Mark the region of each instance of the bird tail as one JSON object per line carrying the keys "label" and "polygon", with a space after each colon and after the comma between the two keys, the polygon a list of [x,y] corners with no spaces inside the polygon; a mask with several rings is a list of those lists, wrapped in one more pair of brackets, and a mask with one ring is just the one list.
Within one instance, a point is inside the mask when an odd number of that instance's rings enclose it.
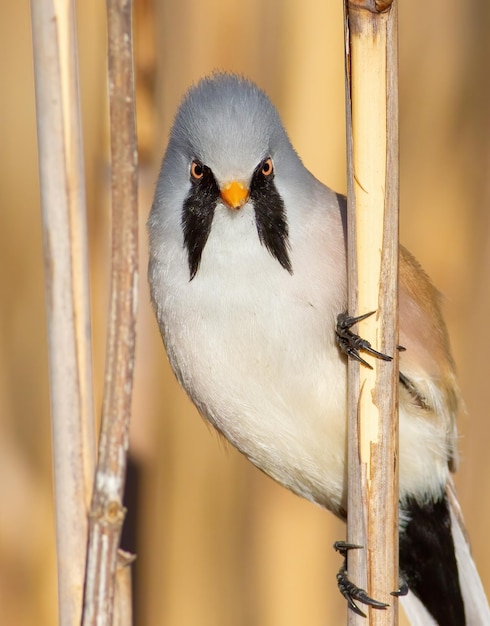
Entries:
{"label": "bird tail", "polygon": [[490,625],[490,611],[486,595],[475,564],[472,557],[461,510],[452,481],[447,484],[446,492],[450,508],[452,533],[454,542],[461,589],[464,601],[467,626],[485,626]]}
{"label": "bird tail", "polygon": [[401,605],[410,625],[413,626],[437,626],[437,624],[424,605],[415,594],[409,592],[407,596],[401,597]]}
{"label": "bird tail", "polygon": [[[447,484],[446,493],[451,522],[451,532],[454,545],[460,587],[464,605],[465,619],[465,626],[490,626],[490,611],[487,599],[475,564],[472,557],[460,507],[452,481]],[[402,599],[402,606],[411,626],[437,626],[435,621],[419,598],[414,593],[410,593]]]}

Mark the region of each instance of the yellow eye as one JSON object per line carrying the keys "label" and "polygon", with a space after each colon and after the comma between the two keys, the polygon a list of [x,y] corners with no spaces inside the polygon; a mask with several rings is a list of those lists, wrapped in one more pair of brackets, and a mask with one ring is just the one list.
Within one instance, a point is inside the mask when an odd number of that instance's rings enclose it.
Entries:
{"label": "yellow eye", "polygon": [[272,160],[271,158],[267,158],[263,163],[262,165],[261,172],[265,177],[270,176],[273,172],[273,165]]}
{"label": "yellow eye", "polygon": [[198,161],[194,160],[191,165],[190,174],[191,172],[191,176],[195,181],[199,180],[203,177],[204,173],[204,166]]}

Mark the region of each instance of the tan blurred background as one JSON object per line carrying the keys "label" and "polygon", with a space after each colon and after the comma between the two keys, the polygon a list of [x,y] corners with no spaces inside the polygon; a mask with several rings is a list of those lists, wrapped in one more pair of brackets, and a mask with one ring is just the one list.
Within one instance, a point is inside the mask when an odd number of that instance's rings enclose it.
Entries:
{"label": "tan blurred background", "polygon": [[[345,605],[336,590],[335,576],[339,563],[330,546],[345,534],[342,525],[318,508],[289,494],[249,465],[205,426],[172,378],[150,308],[146,283],[146,236],[144,226],[171,119],[187,85],[218,67],[248,75],[267,91],[277,105],[296,148],[309,168],[322,180],[338,190],[345,190],[342,0],[205,1],[135,0],[135,27],[141,172],[141,283],[130,489],[132,508],[125,544],[139,553],[136,565],[136,624],[146,626],[325,626],[345,623]],[[490,168],[490,5],[484,0],[467,4],[452,0],[435,0],[430,3],[400,3],[401,239],[417,256],[446,296],[446,312],[468,412],[460,421],[462,461],[457,483],[476,559],[486,588],[490,592],[490,457],[487,401],[490,342]],[[56,624],[56,589],[47,360],[35,116],[29,3],[3,1],[0,25],[0,346],[0,624],[40,626]],[[89,219],[96,396],[96,413],[100,413],[108,290],[107,118],[105,72],[105,2],[79,2],[79,46]]]}

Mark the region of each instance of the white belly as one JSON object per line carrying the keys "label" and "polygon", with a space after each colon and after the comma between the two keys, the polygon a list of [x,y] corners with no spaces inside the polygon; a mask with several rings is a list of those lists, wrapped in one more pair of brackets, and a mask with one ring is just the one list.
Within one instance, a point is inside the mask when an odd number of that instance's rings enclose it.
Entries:
{"label": "white belly", "polygon": [[216,298],[210,297],[200,302],[199,315],[184,333],[175,333],[169,328],[166,341],[171,361],[181,382],[203,415],[255,464],[281,483],[299,494],[331,508],[340,505],[344,467],[345,435],[345,365],[336,349],[324,335],[320,341],[313,327],[304,326],[313,316],[307,311],[296,310],[294,315],[284,315],[287,303],[278,298],[274,301],[274,310],[262,311],[253,306],[222,310],[222,299],[217,307]]}

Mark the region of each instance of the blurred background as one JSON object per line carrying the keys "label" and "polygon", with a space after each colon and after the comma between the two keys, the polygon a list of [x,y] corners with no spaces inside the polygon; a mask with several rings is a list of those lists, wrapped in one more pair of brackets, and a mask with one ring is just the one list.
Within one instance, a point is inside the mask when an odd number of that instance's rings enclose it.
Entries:
{"label": "blurred background", "polygon": [[[336,589],[335,575],[341,561],[331,548],[333,541],[344,537],[344,528],[327,513],[279,488],[226,445],[203,423],[171,375],[150,306],[145,277],[147,259],[145,222],[173,114],[188,85],[217,68],[243,73],[263,87],[276,104],[296,149],[316,176],[336,190],[345,191],[342,0],[205,1],[134,0],[134,21],[140,153],[141,281],[134,408],[128,488],[129,515],[123,545],[139,554],[135,567],[135,624],[146,626],[315,626],[345,623],[345,606]],[[456,480],[476,560],[486,588],[490,593],[490,457],[487,401],[490,303],[490,6],[486,0],[466,4],[453,0],[434,0],[428,4],[400,3],[401,241],[413,251],[445,296],[447,318],[467,411],[459,420],[461,464]],[[0,488],[0,623],[24,626],[55,625],[57,618],[49,405],[42,250],[31,33],[28,1],[3,2],[0,24]],[[96,401],[96,413],[100,415],[108,293],[109,234],[105,2],[86,0],[78,6],[79,52],[89,223]]]}

